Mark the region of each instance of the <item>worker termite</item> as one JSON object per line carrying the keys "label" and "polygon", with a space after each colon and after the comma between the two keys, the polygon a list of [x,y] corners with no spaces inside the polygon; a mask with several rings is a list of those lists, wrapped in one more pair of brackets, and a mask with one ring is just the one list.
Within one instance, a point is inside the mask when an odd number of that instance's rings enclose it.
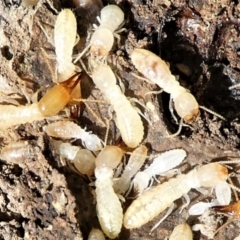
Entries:
{"label": "worker termite", "polygon": [[8,163],[21,165],[25,161],[26,157],[26,147],[28,146],[28,142],[26,141],[17,141],[19,142],[14,142],[7,145],[2,148],[1,153],[1,159],[2,159]]}
{"label": "worker termite", "polygon": [[121,134],[123,140],[128,147],[134,148],[138,146],[142,139],[144,133],[143,124],[139,115],[136,109],[132,106],[130,102],[126,97],[121,91],[120,87],[116,83],[116,78],[113,72],[109,66],[105,64],[100,64],[95,67],[91,76],[93,80],[96,85],[100,90],[106,99],[111,105],[116,114],[116,124]]}
{"label": "worker termite", "polygon": [[44,127],[44,131],[50,136],[58,138],[67,139],[73,138],[74,139],[81,139],[81,140],[83,144],[88,150],[93,151],[98,151],[102,149],[103,145],[103,143],[100,138],[96,135],[86,131],[86,130],[81,128],[81,127],[74,123],[69,121],[59,121],[50,124]]}
{"label": "worker termite", "polygon": [[[55,50],[57,65],[57,82],[61,82],[73,75],[74,71],[80,71],[79,67],[75,66],[72,62],[73,48],[76,43],[79,39],[77,33],[77,24],[75,16],[70,9],[63,9],[58,15],[55,23],[54,32],[54,41],[53,45],[55,46]],[[51,44],[51,41],[43,27],[39,24],[40,27],[48,39]]]}
{"label": "worker termite", "polygon": [[124,14],[122,10],[116,5],[111,5],[111,4],[106,6],[101,10],[100,15],[100,19],[98,16],[97,20],[98,20],[100,24],[95,31],[91,37],[91,39],[89,45],[84,49],[82,53],[80,53],[74,61],[75,64],[88,50],[90,47],[90,53],[92,57],[101,58],[102,58],[106,57],[109,52],[112,48],[114,41],[114,36],[116,37],[117,36],[115,31],[117,30],[124,20]]}
{"label": "worker termite", "polygon": [[53,141],[51,141],[56,151],[60,156],[61,157],[66,159],[72,163],[73,163],[75,167],[81,174],[85,174],[89,177],[93,175],[95,167],[95,162],[96,158],[92,153],[92,152],[87,149],[81,149],[80,147],[71,145],[70,143],[65,143],[61,141],[51,140]]}
{"label": "worker termite", "polygon": [[133,181],[134,189],[140,194],[146,189],[149,183],[149,181],[157,175],[161,175],[161,174],[170,170],[177,166],[184,160],[187,155],[185,150],[181,149],[173,149],[160,154],[160,155],[153,159],[153,161],[148,168],[147,168],[143,171],[138,172],[134,178]]}
{"label": "worker termite", "polygon": [[132,152],[129,160],[126,166],[125,167],[123,172],[120,178],[115,181],[113,186],[116,193],[120,194],[124,194],[129,188],[131,180],[131,179],[137,172],[140,169],[144,162],[147,156],[147,151],[148,151],[146,147],[142,145],[137,148]]}
{"label": "worker termite", "polygon": [[169,181],[162,184],[156,186],[145,192],[135,200],[133,202],[127,210],[124,216],[124,225],[127,229],[131,229],[140,227],[151,220],[162,212],[167,208],[173,204],[173,202],[191,190],[191,188],[210,187],[215,187],[219,183],[226,180],[228,176],[228,172],[227,168],[219,164],[215,163],[211,163],[194,169],[188,173],[179,175],[175,178],[170,179]]}
{"label": "worker termite", "polygon": [[174,229],[170,236],[169,240],[177,240],[181,239],[188,240],[192,240],[193,238],[192,230],[191,229],[189,225],[185,223],[184,223],[177,225]]}
{"label": "worker termite", "polygon": [[103,234],[101,230],[93,228],[89,234],[88,239],[89,240],[105,240],[105,236]]}
{"label": "worker termite", "polygon": [[[147,50],[143,49],[134,49],[130,56],[133,63],[137,70],[144,75],[147,79],[156,84],[166,92],[170,94],[170,104],[173,100],[175,110],[181,119],[181,121],[183,120],[187,123],[191,123],[196,119],[199,114],[199,107],[200,107],[212,113],[212,111],[205,108],[206,107],[199,106],[195,98],[186,88],[182,87],[176,79],[171,73],[165,61],[164,61],[159,57],[153,53]],[[170,105],[170,110],[175,120],[177,120],[173,113],[172,103]],[[223,119],[223,117],[219,115],[214,113],[214,114]],[[181,131],[181,124],[180,129]]]}
{"label": "worker termite", "polygon": [[53,116],[57,114],[61,110],[62,110],[71,99],[71,93],[80,79],[80,73],[77,73],[71,77],[66,81],[60,84],[53,87],[41,98],[39,102],[24,106],[0,105],[0,110],[1,114],[0,119],[0,129],[6,129],[19,124],[31,123],[35,121],[39,121],[43,120],[47,117]]}
{"label": "worker termite", "polygon": [[121,230],[123,217],[123,212],[121,204],[113,188],[113,169],[119,164],[121,160],[123,155],[123,151],[119,148],[114,146],[106,146],[100,153],[96,158],[96,162],[95,175],[96,179],[95,183],[96,189],[97,213],[100,224],[103,231],[111,240],[117,237]]}

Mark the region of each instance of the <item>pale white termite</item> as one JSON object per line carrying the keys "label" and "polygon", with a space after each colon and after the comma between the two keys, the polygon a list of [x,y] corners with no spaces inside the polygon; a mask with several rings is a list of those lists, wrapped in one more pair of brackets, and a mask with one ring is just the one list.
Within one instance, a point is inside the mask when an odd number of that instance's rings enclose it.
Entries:
{"label": "pale white termite", "polygon": [[179,175],[175,178],[170,179],[169,181],[162,184],[156,186],[145,192],[135,200],[133,202],[127,210],[124,216],[124,225],[127,229],[131,229],[140,227],[151,220],[162,212],[167,208],[172,205],[174,201],[186,194],[193,188],[208,187],[215,187],[219,183],[226,180],[228,176],[228,172],[227,168],[219,164],[215,163],[211,163],[194,169],[188,173]]}
{"label": "pale white termite", "polygon": [[216,198],[214,201],[208,202],[199,202],[191,206],[188,211],[189,215],[200,215],[204,213],[207,209],[214,206],[218,206],[227,205],[230,203],[231,199],[231,189],[229,185],[225,182],[220,182],[222,183],[217,184],[215,188]]}
{"label": "pale white termite", "polygon": [[[54,43],[57,65],[57,82],[61,82],[66,80],[68,78],[73,75],[75,71],[79,71],[80,69],[72,63],[73,48],[76,42],[77,36],[77,25],[76,18],[72,11],[69,9],[63,9],[58,15],[55,23],[54,32]],[[51,41],[46,32],[40,24],[39,25],[47,37],[50,43]]]}
{"label": "pale white termite", "polygon": [[133,181],[134,189],[140,194],[146,189],[149,184],[150,179],[158,175],[160,175],[179,165],[185,158],[187,155],[185,150],[181,149],[173,149],[160,154],[160,155],[153,159],[153,162],[143,171],[138,172],[134,178]]}
{"label": "pale white termite", "polygon": [[1,153],[1,159],[2,159],[8,163],[13,164],[19,164],[19,165],[23,164],[26,158],[27,151],[26,148],[28,146],[28,142],[26,141],[21,141],[23,140],[16,142],[14,142],[10,143],[2,148]]}
{"label": "pale white termite", "polygon": [[193,236],[192,231],[190,227],[187,223],[184,223],[177,225],[174,229],[170,236],[169,240],[193,240]]}
{"label": "pale white termite", "polygon": [[[70,78],[66,81],[58,85],[53,86],[50,90],[47,91],[45,95],[41,98],[39,102],[24,106],[0,105],[0,113],[1,111],[0,120],[0,129],[6,129],[20,124],[31,123],[35,121],[41,121],[48,117],[55,116],[59,111],[63,109],[72,98],[71,93],[79,81],[79,72]],[[77,81],[76,79],[77,76]]]}
{"label": "pale white termite", "polygon": [[50,136],[58,138],[67,139],[72,139],[70,138],[77,139],[81,139],[81,140],[83,144],[88,150],[93,151],[98,151],[102,149],[103,145],[101,139],[96,135],[86,131],[86,130],[81,128],[81,127],[74,123],[69,121],[57,121],[59,122],[54,122],[44,127],[44,131]]}
{"label": "pale white termite", "polygon": [[88,239],[89,240],[105,240],[105,237],[101,230],[94,228],[93,228],[89,234]]}
{"label": "pale white termite", "polygon": [[71,145],[70,143],[65,143],[61,141],[52,140],[53,146],[56,151],[60,156],[61,157],[66,159],[73,163],[76,168],[80,173],[88,175],[89,177],[93,175],[95,167],[95,162],[96,158],[92,153],[92,152],[86,149],[81,149],[80,147]]}
{"label": "pale white termite", "polygon": [[123,194],[129,189],[130,185],[131,179],[137,172],[142,166],[147,156],[147,153],[148,149],[143,145],[142,145],[137,148],[131,153],[131,156],[126,166],[125,167],[123,172],[120,178],[115,181],[113,186],[116,193],[121,194]]}
{"label": "pale white termite", "polygon": [[96,189],[97,213],[100,224],[103,231],[111,240],[117,237],[121,230],[123,217],[123,212],[122,207],[120,201],[113,188],[113,169],[119,164],[121,160],[123,155],[123,151],[119,148],[114,146],[106,146],[100,153],[96,158],[96,162],[95,175],[96,179],[95,183]]}
{"label": "pale white termite", "polygon": [[132,106],[130,102],[127,98],[122,92],[120,88],[116,83],[116,78],[113,72],[109,66],[105,64],[100,64],[95,67],[91,76],[95,84],[100,90],[105,98],[111,105],[116,114],[116,124],[121,134],[122,138],[126,145],[132,148],[136,148],[142,140],[144,133],[143,124],[139,115],[136,109]]}
{"label": "pale white termite", "polygon": [[[148,79],[152,82],[156,84],[166,92],[170,94],[171,101],[175,102],[174,103],[174,107],[176,111],[180,118],[184,120],[185,122],[190,123],[194,121],[199,114],[199,106],[195,98],[186,88],[182,87],[176,79],[174,75],[172,75],[168,66],[165,61],[164,61],[159,57],[153,53],[147,50],[143,49],[134,49],[130,56],[133,63],[136,68],[141,73]],[[223,117],[206,108],[201,106],[205,110],[210,112],[223,119]],[[172,109],[169,110],[173,111]]]}
{"label": "pale white termite", "polygon": [[106,6],[101,10],[100,14],[100,18],[97,18],[100,23],[99,27],[97,27],[97,28],[91,37],[90,43],[79,55],[73,62],[77,62],[88,50],[90,47],[90,52],[91,56],[99,58],[106,57],[110,50],[111,50],[114,43],[114,35],[117,36],[114,33],[124,21],[124,14],[122,10],[116,5],[111,5],[111,4]]}

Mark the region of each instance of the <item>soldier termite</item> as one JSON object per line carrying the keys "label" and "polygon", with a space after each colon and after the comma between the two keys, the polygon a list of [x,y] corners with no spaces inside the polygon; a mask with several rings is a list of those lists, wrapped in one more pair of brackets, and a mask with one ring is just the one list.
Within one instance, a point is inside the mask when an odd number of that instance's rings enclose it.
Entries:
{"label": "soldier termite", "polygon": [[[183,119],[186,123],[190,123],[194,121],[199,114],[199,107],[200,107],[212,113],[212,111],[208,110],[204,107],[199,106],[195,98],[186,88],[182,87],[176,79],[171,73],[165,61],[164,61],[159,57],[153,53],[147,50],[143,49],[134,49],[130,56],[133,63],[137,70],[144,75],[147,79],[156,84],[166,92],[170,94],[170,103],[173,101],[174,103],[174,107],[181,120]],[[170,110],[175,120],[177,119],[173,114],[173,109],[170,104]],[[219,115],[214,113],[214,114],[222,119],[224,118]],[[181,130],[181,124],[180,127]]]}
{"label": "soldier termite", "polygon": [[55,115],[66,106],[68,102],[72,99],[71,94],[72,90],[73,90],[80,79],[80,73],[77,73],[71,77],[66,81],[60,84],[53,87],[41,98],[39,102],[30,105],[24,106],[0,105],[0,110],[1,114],[0,119],[0,129],[6,129],[19,124],[31,123],[35,121],[39,121],[43,120],[47,117],[50,117]]}
{"label": "soldier termite", "polygon": [[140,169],[144,162],[147,156],[147,153],[148,149],[144,146],[142,145],[137,148],[132,152],[127,164],[125,167],[123,172],[120,178],[115,181],[113,186],[116,193],[121,194],[123,194],[129,189],[130,185],[131,179],[137,172]]}
{"label": "soldier termite", "polygon": [[96,158],[96,162],[95,175],[96,179],[95,183],[96,189],[97,213],[100,224],[103,231],[111,240],[117,237],[121,230],[123,217],[123,212],[121,204],[113,188],[113,169],[119,164],[121,160],[123,155],[123,151],[119,148],[114,146],[106,146],[100,153]]}
{"label": "soldier termite", "polygon": [[138,172],[134,178],[133,181],[134,189],[140,194],[146,189],[149,183],[149,181],[157,175],[160,175],[172,169],[177,166],[184,160],[187,155],[185,150],[181,149],[173,149],[160,154],[155,158],[153,160],[149,167],[148,167],[143,171]]}
{"label": "soldier termite", "polygon": [[174,228],[174,229],[170,236],[169,240],[180,240],[178,239],[187,240],[193,240],[193,236],[192,231],[189,225],[185,223],[183,223],[178,225]]}
{"label": "soldier termite", "polygon": [[208,187],[215,187],[219,183],[226,180],[228,176],[228,172],[227,168],[219,164],[215,163],[211,163],[194,169],[188,173],[179,175],[175,178],[170,179],[169,181],[162,184],[156,186],[145,192],[135,200],[133,202],[129,207],[126,212],[124,216],[124,225],[127,229],[131,229],[140,227],[150,221],[162,212],[173,204],[173,202],[187,193],[193,188]]}
{"label": "soldier termite", "polygon": [[116,124],[121,134],[123,140],[128,147],[134,148],[138,146],[142,139],[144,133],[143,124],[139,115],[136,109],[132,106],[130,102],[127,98],[121,91],[120,87],[116,83],[116,78],[113,72],[109,66],[105,64],[100,64],[95,67],[91,76],[93,80],[96,85],[100,90],[106,99],[111,105],[116,114]]}
{"label": "soldier termite", "polygon": [[81,127],[74,123],[69,121],[59,121],[50,124],[44,127],[44,130],[49,136],[58,138],[67,139],[72,139],[70,138],[77,139],[81,139],[81,140],[83,144],[88,150],[93,151],[98,151],[102,149],[103,145],[103,143],[100,138],[96,135],[86,131],[86,130],[81,128]]}
{"label": "soldier termite", "polygon": [[101,58],[106,57],[109,52],[112,48],[114,41],[114,36],[118,36],[116,34],[116,30],[117,30],[124,20],[124,14],[122,10],[116,5],[111,5],[111,4],[106,6],[101,10],[100,15],[100,19],[99,17],[97,18],[100,24],[95,31],[91,37],[91,39],[89,45],[84,49],[82,53],[80,53],[74,61],[75,64],[88,50],[90,47],[90,53],[92,57]]}

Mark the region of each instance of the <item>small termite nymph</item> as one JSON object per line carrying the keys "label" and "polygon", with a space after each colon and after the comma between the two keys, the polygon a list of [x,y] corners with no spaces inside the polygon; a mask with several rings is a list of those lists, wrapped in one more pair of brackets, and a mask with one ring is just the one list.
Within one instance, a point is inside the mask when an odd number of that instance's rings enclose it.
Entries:
{"label": "small termite nymph", "polygon": [[[133,63],[137,70],[144,75],[147,79],[156,84],[166,92],[170,94],[171,101],[175,102],[174,103],[174,107],[176,111],[180,118],[184,120],[186,123],[190,123],[194,122],[199,114],[199,107],[200,107],[212,113],[214,113],[210,110],[207,110],[206,108],[199,106],[195,98],[186,88],[182,87],[176,79],[174,75],[171,74],[170,70],[165,61],[164,61],[159,57],[153,53],[147,50],[143,49],[134,49],[130,56]],[[214,114],[219,117],[223,119],[223,117],[217,114]],[[172,106],[169,111],[173,112]]]}
{"label": "small termite nymph", "polygon": [[[116,31],[123,22],[124,20],[124,14],[122,10],[116,5],[112,5],[110,4],[103,8],[100,13],[100,18],[97,18],[100,23],[100,24],[95,31],[91,37],[90,43],[79,55],[75,60],[74,63],[76,63],[88,50],[90,47],[90,53],[92,57],[101,58],[106,57],[111,49],[114,43],[114,36],[118,37],[119,38],[115,31]],[[122,30],[118,31],[119,32]]]}
{"label": "small termite nymph", "polygon": [[80,73],[77,73],[66,81],[60,84],[53,87],[41,98],[39,102],[31,104],[32,105],[22,106],[4,105],[0,105],[0,113],[1,111],[0,120],[0,129],[6,129],[19,124],[31,123],[35,121],[39,121],[43,120],[47,117],[55,116],[58,112],[64,108],[71,99],[71,93],[80,79]]}
{"label": "small termite nymph", "polygon": [[127,210],[124,216],[124,224],[125,228],[129,229],[138,228],[150,221],[166,209],[172,205],[174,201],[186,194],[193,188],[208,187],[215,187],[219,183],[226,180],[228,176],[228,172],[227,168],[219,164],[215,163],[211,163],[203,166],[199,168],[194,169],[188,173],[179,175],[175,178],[170,179],[169,181],[162,184],[156,186],[145,192],[132,203]]}
{"label": "small termite nymph", "polygon": [[174,229],[170,236],[169,240],[193,240],[193,236],[192,231],[190,227],[187,223],[184,223],[177,225]]}

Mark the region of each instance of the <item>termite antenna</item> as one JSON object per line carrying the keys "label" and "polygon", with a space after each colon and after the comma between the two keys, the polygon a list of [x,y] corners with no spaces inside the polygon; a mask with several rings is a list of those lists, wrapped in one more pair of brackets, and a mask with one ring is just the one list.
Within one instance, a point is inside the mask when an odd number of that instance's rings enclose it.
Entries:
{"label": "termite antenna", "polygon": [[179,125],[178,131],[175,133],[168,136],[166,137],[170,138],[173,138],[179,135],[182,129],[183,123],[183,118],[181,118]]}
{"label": "termite antenna", "polygon": [[230,177],[228,177],[228,180],[230,184],[227,184],[232,188],[236,201],[240,201],[239,200],[237,193],[238,192],[240,192],[240,189],[238,187],[234,186],[234,185]]}
{"label": "termite antenna", "polygon": [[207,112],[212,114],[213,115],[214,115],[223,120],[226,121],[226,118],[225,118],[221,115],[203,106],[200,106],[198,107],[206,111]]}

